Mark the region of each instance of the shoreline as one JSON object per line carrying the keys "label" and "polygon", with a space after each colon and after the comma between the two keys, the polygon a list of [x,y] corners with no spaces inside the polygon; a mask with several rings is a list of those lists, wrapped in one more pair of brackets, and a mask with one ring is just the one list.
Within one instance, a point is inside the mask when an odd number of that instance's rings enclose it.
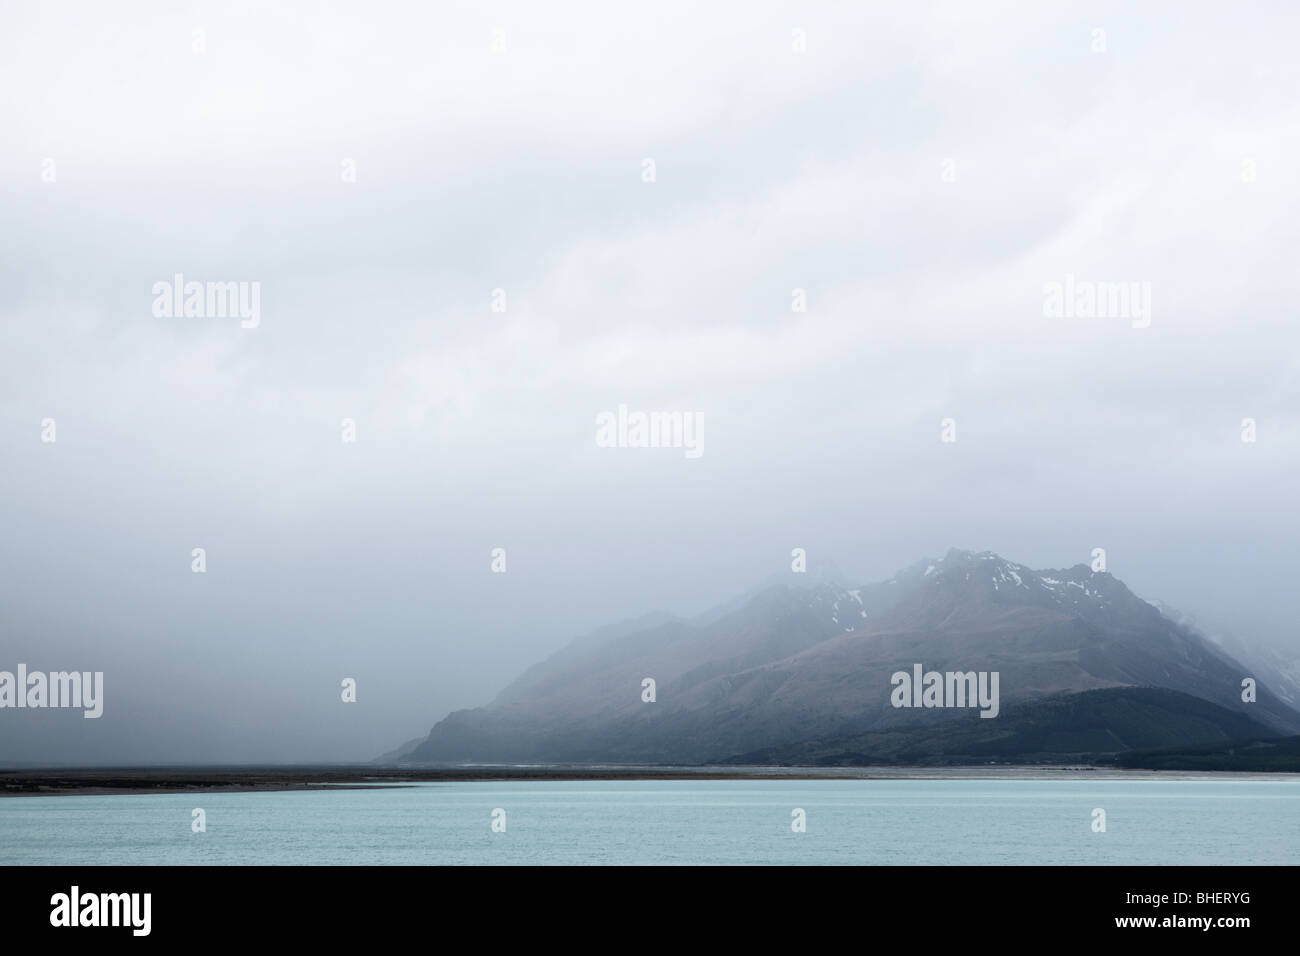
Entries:
{"label": "shoreline", "polygon": [[516,782],[784,780],[943,780],[1036,781],[1058,779],[1135,780],[1297,780],[1300,774],[1281,772],[1263,773],[1228,771],[1126,770],[1078,765],[1002,765],[934,767],[792,767],[770,766],[736,767],[669,767],[600,765],[405,767],[350,766],[71,768],[26,768],[0,769],[0,797],[173,793],[321,791],[332,789],[379,789],[442,782]]}

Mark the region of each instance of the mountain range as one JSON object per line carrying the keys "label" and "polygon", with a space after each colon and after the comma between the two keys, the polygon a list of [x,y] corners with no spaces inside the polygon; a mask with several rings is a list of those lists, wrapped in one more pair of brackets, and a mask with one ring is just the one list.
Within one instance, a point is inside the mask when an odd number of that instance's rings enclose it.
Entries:
{"label": "mountain range", "polygon": [[[1033,570],[993,553],[952,550],[943,558],[923,560],[878,583],[848,589],[832,583],[775,584],[692,620],[656,614],[580,638],[523,674],[486,706],[450,713],[422,740],[385,756],[399,763],[514,762],[836,764],[1011,762],[1097,759],[1125,751],[1205,746],[1300,733],[1300,713],[1218,644],[1172,613],[1134,595],[1120,580],[1082,564],[1059,570]],[[1002,706],[996,719],[982,719],[973,709],[897,707],[891,675],[919,666],[927,672],[997,672]],[[1257,678],[1256,700],[1243,701],[1243,678]]]}

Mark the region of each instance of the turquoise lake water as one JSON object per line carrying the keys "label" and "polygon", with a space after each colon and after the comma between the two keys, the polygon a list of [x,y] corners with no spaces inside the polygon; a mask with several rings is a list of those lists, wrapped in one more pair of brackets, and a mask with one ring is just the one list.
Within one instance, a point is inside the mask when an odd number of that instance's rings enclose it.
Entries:
{"label": "turquoise lake water", "polygon": [[[1219,864],[1294,864],[1300,862],[1300,780],[783,780],[422,783],[411,787],[317,792],[27,797],[0,799],[0,864]],[[207,833],[191,833],[192,809],[206,810]],[[1093,808],[1106,810],[1106,833],[1092,832]],[[807,832],[792,832],[792,810],[805,810]],[[492,811],[505,810],[506,832],[492,833]]]}

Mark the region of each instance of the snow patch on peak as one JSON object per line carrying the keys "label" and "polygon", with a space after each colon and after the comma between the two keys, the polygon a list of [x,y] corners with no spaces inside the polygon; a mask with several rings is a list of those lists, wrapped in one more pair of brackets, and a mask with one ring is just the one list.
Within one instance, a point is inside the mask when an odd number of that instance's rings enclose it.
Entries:
{"label": "snow patch on peak", "polygon": [[1016,569],[1024,570],[1021,566],[1012,564],[1008,562],[1001,562],[995,569],[996,573],[991,579],[996,590],[1000,589],[998,584],[1014,582],[1015,587],[1026,588],[1029,587]]}

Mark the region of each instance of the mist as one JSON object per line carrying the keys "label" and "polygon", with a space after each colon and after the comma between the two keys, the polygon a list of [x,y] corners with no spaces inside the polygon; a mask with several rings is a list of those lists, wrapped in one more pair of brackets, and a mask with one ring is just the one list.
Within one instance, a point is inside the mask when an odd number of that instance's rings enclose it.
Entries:
{"label": "mist", "polygon": [[[805,548],[810,571],[866,583],[952,547],[988,549],[1035,568],[1074,566],[1104,547],[1110,571],[1141,595],[1298,657],[1291,584],[1300,574],[1294,476],[1300,471],[1300,351],[1294,319],[1300,85],[1285,5],[1246,19],[1221,5],[1013,4],[660,4],[651,9],[588,4],[195,4],[186,9],[65,2],[6,8],[0,49],[0,427],[0,669],[104,671],[104,717],[54,710],[0,711],[0,764],[367,761],[426,731],[452,709],[481,705],[527,667],[597,627],[654,611],[695,616],[790,571],[791,549]],[[196,282],[258,283],[260,317],[155,315],[153,286],[180,274]],[[1149,324],[1121,316],[1047,316],[1045,286],[1076,281],[1150,284]],[[602,447],[596,423],[619,408],[695,415],[702,454],[673,447]]]}

